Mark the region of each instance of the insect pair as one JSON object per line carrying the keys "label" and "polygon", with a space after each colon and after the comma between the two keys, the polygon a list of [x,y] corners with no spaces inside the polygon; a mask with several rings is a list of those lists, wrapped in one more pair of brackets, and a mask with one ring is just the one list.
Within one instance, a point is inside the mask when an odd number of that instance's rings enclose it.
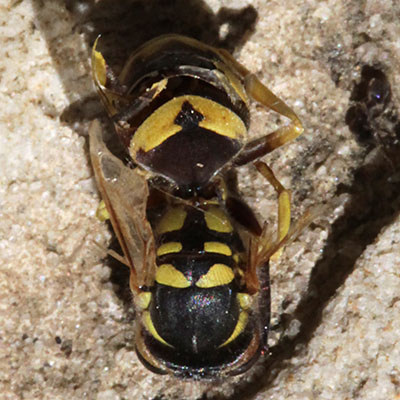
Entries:
{"label": "insect pair", "polygon": [[[129,58],[119,78],[115,77],[95,45],[92,58],[93,77],[100,97],[131,160],[131,166],[126,165],[109,151],[103,142],[100,123],[94,120],[90,129],[90,151],[97,182],[123,253],[123,262],[130,267],[130,284],[137,311],[135,344],[138,356],[145,366],[156,373],[171,374],[181,378],[210,379],[239,374],[247,370],[266,349],[270,314],[269,259],[280,250],[292,234],[290,227],[290,196],[265,163],[255,160],[302,134],[303,128],[296,114],[228,53],[183,36],[166,35],[146,43]],[[251,162],[278,192],[278,231],[275,238],[270,236],[238,193],[235,181],[235,168]],[[250,98],[290,119],[290,124],[250,142],[247,136],[250,121],[249,104]]]}

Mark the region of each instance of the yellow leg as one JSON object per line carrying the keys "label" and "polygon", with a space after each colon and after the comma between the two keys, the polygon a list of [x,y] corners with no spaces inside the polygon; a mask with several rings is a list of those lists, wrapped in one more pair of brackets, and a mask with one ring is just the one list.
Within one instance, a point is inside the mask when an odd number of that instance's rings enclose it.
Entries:
{"label": "yellow leg", "polygon": [[249,74],[244,79],[246,91],[252,98],[265,106],[286,117],[291,120],[291,124],[280,128],[276,131],[268,135],[271,141],[276,140],[278,147],[285,143],[298,137],[304,130],[301,122],[293,110],[261,83],[259,79],[253,74]]}
{"label": "yellow leg", "polygon": [[96,218],[103,222],[110,219],[110,216],[105,204],[103,200],[102,199],[98,206],[96,212]]}
{"label": "yellow leg", "polygon": [[[253,141],[249,142],[234,161],[234,165],[243,165],[253,161],[301,135],[304,129],[300,120],[294,111],[280,99],[269,90],[258,78],[239,63],[225,50],[219,49],[220,56],[242,77],[242,82],[248,96],[268,108],[282,115],[290,120],[290,124],[279,128],[273,132]],[[256,161],[255,165],[258,170],[273,186],[278,194],[278,234],[276,246],[280,249],[272,255],[273,260],[279,258],[282,251],[280,244],[287,241],[290,227],[291,214],[290,205],[290,192],[284,188],[274,175],[272,170],[263,162]]]}
{"label": "yellow leg", "polygon": [[[278,193],[278,230],[277,239],[280,243],[287,235],[289,231],[290,227],[291,214],[290,193],[277,179],[272,171],[264,162],[258,161],[255,164],[257,169],[271,184]],[[280,256],[283,250],[281,247],[271,258],[276,261]]]}
{"label": "yellow leg", "polygon": [[261,157],[288,142],[298,137],[304,130],[304,129],[299,119],[292,109],[276,96],[266,87],[261,83],[255,75],[249,74],[244,77],[244,82],[247,93],[255,100],[267,107],[275,111],[291,120],[290,124],[281,127],[271,133],[247,143],[244,149],[235,160],[235,165],[243,165]]}
{"label": "yellow leg", "polygon": [[234,59],[230,53],[220,48],[218,51],[228,64],[242,76],[244,86],[248,95],[256,101],[270,109],[286,117],[291,121],[290,125],[282,127],[260,139],[259,141],[264,140],[266,144],[266,150],[264,154],[275,149],[299,136],[304,130],[301,122],[293,110],[274,94],[252,73]]}

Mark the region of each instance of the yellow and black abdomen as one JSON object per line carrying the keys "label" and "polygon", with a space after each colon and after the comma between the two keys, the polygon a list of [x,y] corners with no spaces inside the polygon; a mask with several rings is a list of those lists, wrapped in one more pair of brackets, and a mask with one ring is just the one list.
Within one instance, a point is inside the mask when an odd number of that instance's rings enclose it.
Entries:
{"label": "yellow and black abdomen", "polygon": [[[150,288],[151,300],[144,314],[144,342],[147,348],[154,357],[162,362],[167,369],[172,370],[180,377],[211,377],[238,359],[249,347],[255,337],[256,323],[250,310],[250,296],[246,293],[241,280],[242,274],[240,256],[244,249],[241,240],[220,206],[212,205],[203,210],[181,206],[169,209],[162,217],[155,228],[158,248],[157,255],[157,269],[154,286]],[[257,340],[257,348],[251,351],[259,351]]]}

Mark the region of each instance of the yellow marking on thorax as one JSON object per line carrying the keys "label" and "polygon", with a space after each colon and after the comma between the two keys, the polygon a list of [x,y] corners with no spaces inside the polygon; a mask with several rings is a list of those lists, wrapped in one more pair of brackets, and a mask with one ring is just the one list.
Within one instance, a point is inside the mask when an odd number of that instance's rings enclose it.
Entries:
{"label": "yellow marking on thorax", "polygon": [[143,314],[142,319],[144,325],[149,333],[157,340],[165,345],[170,346],[168,347],[173,347],[173,346],[166,342],[159,334],[155,328],[151,318],[150,312],[146,310]]}
{"label": "yellow marking on thorax", "polygon": [[241,311],[239,315],[238,321],[234,330],[230,337],[222,344],[218,347],[222,347],[225,346],[237,338],[243,331],[246,326],[248,319],[248,313],[244,311]]}
{"label": "yellow marking on thorax", "polygon": [[136,307],[140,309],[140,310],[144,310],[148,308],[149,305],[152,297],[152,294],[149,292],[142,292],[137,296],[135,298],[135,303]]}
{"label": "yellow marking on thorax", "polygon": [[169,242],[162,244],[157,250],[157,256],[159,256],[159,257],[163,255],[173,253],[177,253],[181,251],[182,249],[182,244],[179,242]]}
{"label": "yellow marking on thorax", "polygon": [[217,207],[210,207],[204,214],[207,227],[211,230],[218,232],[225,233],[229,233],[233,231],[233,228],[231,224],[226,215],[221,208]]}
{"label": "yellow marking on thorax", "polygon": [[166,213],[162,218],[157,227],[157,231],[160,235],[164,233],[178,230],[182,228],[187,214],[183,207],[174,207],[166,212]]}
{"label": "yellow marking on thorax", "polygon": [[232,251],[229,246],[223,243],[219,242],[205,242],[204,245],[204,251],[206,252],[222,254],[227,256],[231,256],[232,255]]}
{"label": "yellow marking on thorax", "polygon": [[196,286],[200,288],[208,288],[215,287],[223,285],[228,284],[233,281],[234,277],[234,273],[232,269],[226,265],[222,264],[214,264],[208,271],[208,272],[200,277],[200,279],[196,282]]}
{"label": "yellow marking on thorax", "polygon": [[137,129],[131,142],[130,151],[130,155],[134,158],[137,151],[142,150],[147,152],[155,148],[176,133],[183,129],[180,125],[175,124],[175,119],[181,111],[183,103],[189,102],[193,108],[203,116],[203,120],[199,122],[199,126],[212,131],[220,135],[235,139],[239,139],[245,136],[247,132],[246,128],[241,118],[228,108],[223,106],[218,103],[200,96],[190,95],[184,95],[172,99],[154,111]]}
{"label": "yellow marking on thorax", "polygon": [[191,286],[191,282],[185,277],[183,273],[179,271],[171,264],[163,264],[157,268],[156,275],[155,279],[157,283],[176,288],[186,288]]}
{"label": "yellow marking on thorax", "polygon": [[191,98],[188,99],[193,108],[204,116],[204,119],[199,122],[199,126],[214,132],[220,135],[235,139],[240,139],[246,136],[247,130],[241,118],[235,113],[228,108],[223,106],[216,102],[199,96],[187,96]]}

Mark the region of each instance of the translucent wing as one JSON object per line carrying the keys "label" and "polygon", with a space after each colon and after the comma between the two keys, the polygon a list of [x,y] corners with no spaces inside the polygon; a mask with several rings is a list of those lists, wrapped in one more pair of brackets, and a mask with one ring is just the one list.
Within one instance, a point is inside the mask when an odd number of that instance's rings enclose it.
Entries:
{"label": "translucent wing", "polygon": [[255,293],[259,291],[259,282],[257,274],[257,270],[268,262],[275,253],[292,242],[299,236],[304,229],[317,219],[329,213],[327,205],[317,205],[307,210],[294,225],[293,223],[288,233],[281,239],[273,237],[276,236],[267,229],[267,225],[265,223],[261,235],[257,236],[254,235],[249,237],[248,264],[248,269],[246,273],[246,283],[250,293]]}
{"label": "translucent wing", "polygon": [[90,155],[99,190],[109,212],[112,225],[131,270],[131,289],[137,291],[144,285],[151,286],[155,270],[155,250],[154,239],[151,227],[146,218],[146,206],[149,193],[146,179],[135,170],[126,166],[108,150],[103,141],[100,123],[96,119],[91,125],[89,132],[90,138]]}

